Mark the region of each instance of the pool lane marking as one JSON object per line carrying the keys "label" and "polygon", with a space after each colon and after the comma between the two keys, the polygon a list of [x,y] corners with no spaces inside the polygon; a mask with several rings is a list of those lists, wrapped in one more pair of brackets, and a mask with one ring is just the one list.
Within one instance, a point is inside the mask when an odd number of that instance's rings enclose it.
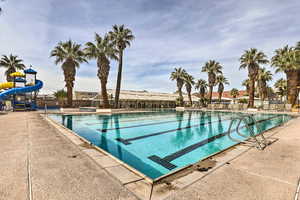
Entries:
{"label": "pool lane marking", "polygon": [[[142,120],[155,120],[150,118],[152,117],[148,116],[150,117],[138,118],[140,119],[134,118],[130,120],[121,120],[119,121],[120,123],[125,122],[139,121]],[[99,125],[104,124],[109,124],[112,122],[107,121],[109,122],[105,122],[99,123],[101,122],[93,123],[86,123],[86,125],[96,125],[101,124]],[[167,116],[162,116],[158,118],[154,118],[156,119],[159,119],[173,116],[175,115],[165,115]],[[115,118],[111,118],[109,119],[113,119]]]}
{"label": "pool lane marking", "polygon": [[[200,126],[204,126],[205,125],[215,123],[220,121],[218,120],[215,121],[205,122],[198,124],[193,125],[180,128],[173,129],[165,131],[157,132],[158,133],[153,133],[141,136],[134,137],[126,139],[122,138],[116,138],[116,140],[126,145],[127,145],[131,144],[130,140],[131,141],[143,139],[149,137],[151,137],[168,133],[173,132],[175,132],[179,130],[187,129]],[[229,119],[221,120],[223,121],[227,121],[231,119]]]}
{"label": "pool lane marking", "polygon": [[[170,162],[194,150],[202,146],[211,142],[224,136],[227,134],[227,131],[211,137],[189,146],[185,148],[173,153],[162,158],[161,158],[158,156],[154,155],[147,157],[151,160],[159,164],[167,169],[171,170],[178,167]],[[273,117],[257,121],[257,123],[259,123],[279,117],[280,116],[273,116]],[[252,123],[247,124],[251,126],[255,124],[252,121]],[[245,125],[240,128],[242,128],[246,127],[246,125]],[[236,130],[232,130],[231,133],[235,131]]]}

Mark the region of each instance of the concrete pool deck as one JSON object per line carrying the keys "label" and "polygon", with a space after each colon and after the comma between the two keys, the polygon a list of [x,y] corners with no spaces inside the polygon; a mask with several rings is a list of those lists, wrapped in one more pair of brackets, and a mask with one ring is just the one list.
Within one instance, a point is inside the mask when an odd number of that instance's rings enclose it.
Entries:
{"label": "concrete pool deck", "polygon": [[[45,121],[35,112],[27,113],[9,113],[5,115],[0,115],[0,194],[0,199],[31,199],[55,199],[82,199],[119,200],[150,199],[157,200],[162,199],[177,200],[200,200],[239,199],[247,200],[248,199],[285,200],[294,198],[300,175],[300,118],[294,119],[285,126],[277,128],[269,132],[269,136],[279,139],[263,151],[239,145],[237,150],[244,149],[243,153],[232,157],[229,161],[212,171],[204,172],[196,171],[179,179],[161,184],[154,188],[149,188],[147,183],[141,181],[124,185],[113,177],[109,173],[94,162],[88,155],[95,153],[89,150],[82,150],[72,143],[54,128]],[[116,166],[111,165],[111,173],[120,173]],[[128,180],[134,179],[134,177],[128,176]],[[221,156],[218,160],[225,160]]]}

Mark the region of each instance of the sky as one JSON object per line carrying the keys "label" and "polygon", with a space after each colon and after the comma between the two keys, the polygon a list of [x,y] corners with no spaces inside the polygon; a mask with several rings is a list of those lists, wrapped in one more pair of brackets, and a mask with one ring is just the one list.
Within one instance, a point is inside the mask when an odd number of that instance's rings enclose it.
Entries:
{"label": "sky", "polygon": [[[59,41],[72,40],[83,45],[89,41],[93,41],[95,33],[103,35],[112,29],[112,24],[124,25],[132,30],[135,38],[130,47],[124,51],[122,89],[137,90],[144,90],[160,92],[176,92],[176,83],[169,79],[171,73],[175,67],[182,67],[197,79],[202,78],[207,80],[207,74],[200,71],[202,67],[208,60],[217,60],[223,67],[223,73],[229,80],[230,84],[225,89],[237,88],[242,89],[241,82],[247,78],[247,70],[239,70],[239,58],[248,48],[257,48],[271,58],[275,49],[288,45],[295,45],[300,39],[300,0],[294,0],[206,0],[83,0],[28,0],[24,1],[16,0],[6,0],[0,3],[3,11],[0,17],[0,55],[16,54],[24,60],[26,66],[32,65],[38,72],[38,78],[44,82],[44,87],[40,93],[51,93],[64,87],[64,79],[61,67],[54,64],[54,59],[49,56],[51,51]],[[100,86],[95,61],[91,60],[88,64],[82,64],[77,71],[75,85],[75,90],[86,91],[99,91]],[[109,77],[108,88],[115,88],[117,73],[117,62],[111,62],[111,71]],[[4,81],[3,69],[0,68],[0,82]],[[274,80],[286,76],[283,74],[275,74]],[[272,67],[265,65],[268,69],[274,72]]]}

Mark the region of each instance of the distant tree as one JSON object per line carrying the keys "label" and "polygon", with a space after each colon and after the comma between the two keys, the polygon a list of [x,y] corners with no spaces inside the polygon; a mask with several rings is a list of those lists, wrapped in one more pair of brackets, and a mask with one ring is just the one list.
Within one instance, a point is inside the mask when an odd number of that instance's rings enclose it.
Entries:
{"label": "distant tree", "polygon": [[113,28],[113,30],[109,32],[109,37],[113,44],[118,50],[118,63],[119,61],[117,80],[116,88],[115,101],[115,108],[118,108],[119,98],[119,96],[121,88],[122,73],[123,63],[123,53],[126,47],[130,46],[131,44],[130,42],[135,38],[131,30],[127,28],[126,29],[124,25],[117,26],[119,25],[114,25]]}
{"label": "distant tree", "polygon": [[249,78],[247,79],[245,79],[242,83],[242,87],[243,85],[246,89],[247,95],[249,95],[250,86],[250,82]]}
{"label": "distant tree", "polygon": [[230,91],[230,95],[234,98],[234,103],[235,105],[235,101],[237,97],[239,94],[239,90],[235,88],[234,88]]}
{"label": "distant tree", "polygon": [[260,68],[258,74],[258,78],[257,78],[259,94],[260,99],[263,101],[268,97],[268,87],[267,82],[272,80],[272,73],[268,70],[265,69],[267,68]]}
{"label": "distant tree", "polygon": [[3,55],[0,60],[0,67],[6,68],[6,69],[5,73],[7,82],[9,82],[13,81],[13,77],[10,76],[10,74],[16,72],[16,71],[25,69],[25,64],[24,66],[23,61],[22,59],[18,59],[18,56],[15,56],[11,54],[9,56]]}
{"label": "distant tree", "polygon": [[220,63],[213,60],[211,60],[206,63],[205,64],[202,68],[202,72],[206,72],[208,75],[208,80],[209,94],[208,99],[210,104],[212,100],[212,96],[213,88],[216,84],[216,78],[218,74],[222,74],[222,68],[223,68],[220,64]]}
{"label": "distant tree", "polygon": [[277,80],[274,85],[275,89],[276,87],[276,92],[280,97],[281,102],[283,101],[283,97],[287,95],[287,81],[285,79],[281,78],[282,79]]}
{"label": "distant tree", "polygon": [[51,57],[55,57],[55,63],[56,65],[60,63],[62,63],[61,67],[64,73],[64,76],[67,89],[67,97],[68,101],[67,102],[69,107],[72,107],[73,93],[73,89],[75,78],[76,72],[76,68],[79,68],[81,62],[87,62],[86,57],[82,49],[81,50],[81,45],[76,43],[71,40],[68,41],[64,42],[59,42],[56,47],[52,50],[50,55]]}
{"label": "distant tree", "polygon": [[194,77],[187,73],[186,73],[184,77],[184,82],[186,89],[189,99],[190,106],[194,105],[193,104],[191,94],[192,88],[195,83],[194,78]]}
{"label": "distant tree", "polygon": [[224,84],[225,84],[229,85],[229,81],[221,74],[219,75],[218,75],[216,79],[216,83],[218,86],[218,95],[219,93],[218,101],[221,102],[222,95],[224,90]]}
{"label": "distant tree", "polygon": [[64,107],[64,101],[67,97],[67,92],[63,89],[59,90],[58,90],[53,93],[53,94],[58,101],[60,106],[63,107]]}
{"label": "distant tree", "polygon": [[186,74],[186,71],[180,67],[179,68],[175,68],[173,72],[171,74],[170,78],[171,80],[175,80],[177,84],[178,91],[179,97],[179,105],[182,106],[184,105],[182,91],[182,87],[183,87]]}
{"label": "distant tree", "polygon": [[207,91],[208,84],[207,83],[204,79],[199,79],[196,83],[195,85],[195,89],[199,91],[200,98],[201,104],[201,106],[205,106],[205,95]]}
{"label": "distant tree", "polygon": [[101,86],[101,94],[103,101],[103,106],[104,108],[108,108],[110,107],[107,93],[107,89],[106,86],[109,74],[110,68],[110,63],[109,59],[112,59],[117,60],[117,50],[110,41],[107,35],[103,39],[102,37],[96,33],[95,36],[95,41],[94,43],[90,42],[86,43],[86,47],[84,50],[88,59],[96,59],[97,61],[98,72],[97,75],[100,80]]}
{"label": "distant tree", "polygon": [[254,106],[255,85],[255,84],[259,70],[261,64],[265,64],[269,62],[267,59],[267,56],[262,52],[254,48],[249,49],[251,50],[246,50],[244,54],[240,57],[240,69],[248,69],[248,76],[250,81],[249,92],[249,98],[248,107],[253,108]]}

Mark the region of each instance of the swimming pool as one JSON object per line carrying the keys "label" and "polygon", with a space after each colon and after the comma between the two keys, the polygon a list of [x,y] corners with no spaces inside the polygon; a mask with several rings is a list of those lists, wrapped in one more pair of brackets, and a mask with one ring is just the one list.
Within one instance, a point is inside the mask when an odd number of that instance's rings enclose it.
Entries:
{"label": "swimming pool", "polygon": [[[85,115],[70,115],[50,114],[49,117],[59,123],[72,130],[82,137],[116,157],[142,173],[151,179],[155,179],[181,168],[199,161],[234,145],[238,142],[232,140],[226,135],[231,119],[240,114],[239,113],[223,112],[212,112],[190,111],[181,112],[171,111],[156,112],[128,113],[108,115],[97,115],[93,114]],[[292,116],[280,114],[255,114],[254,117],[258,124],[260,130],[263,131],[270,129],[290,120]],[[240,130],[244,135],[250,135],[244,124]],[[237,134],[234,129],[231,135],[238,139],[245,140],[241,136]],[[255,133],[259,132],[253,124],[249,123]]]}

